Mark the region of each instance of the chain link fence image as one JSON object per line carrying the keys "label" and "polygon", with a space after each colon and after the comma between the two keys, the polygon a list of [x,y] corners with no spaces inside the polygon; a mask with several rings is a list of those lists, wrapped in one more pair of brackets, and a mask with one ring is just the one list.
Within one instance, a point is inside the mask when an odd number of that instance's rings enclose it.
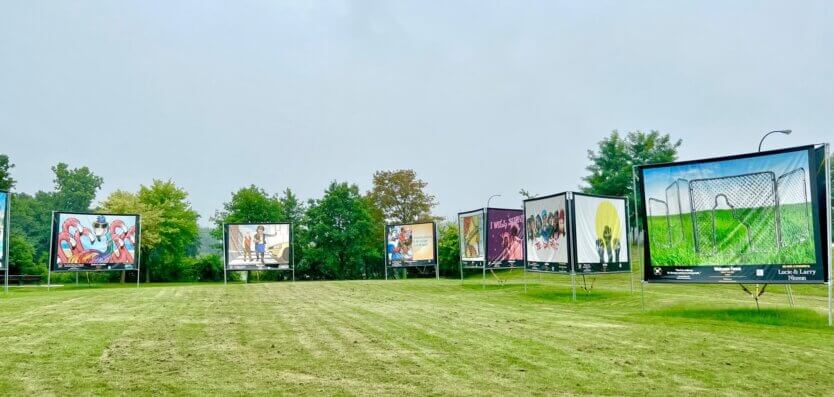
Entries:
{"label": "chain link fence image", "polygon": [[806,173],[804,168],[798,168],[777,178],[777,190],[780,246],[784,247],[801,243],[811,238],[811,210],[806,187]]}
{"label": "chain link fence image", "polygon": [[776,190],[776,179],[772,171],[716,178],[695,180],[690,182],[690,191],[696,252],[701,253],[728,251],[745,253],[778,247],[777,233]]}

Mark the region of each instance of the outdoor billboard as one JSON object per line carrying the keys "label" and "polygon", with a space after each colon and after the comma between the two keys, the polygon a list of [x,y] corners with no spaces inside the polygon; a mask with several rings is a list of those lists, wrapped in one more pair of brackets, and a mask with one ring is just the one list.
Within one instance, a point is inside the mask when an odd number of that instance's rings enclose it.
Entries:
{"label": "outdoor billboard", "polygon": [[524,258],[523,250],[524,222],[524,215],[523,210],[487,208],[487,236],[486,243],[487,267],[494,268],[507,268],[522,267]]}
{"label": "outdoor billboard", "polygon": [[644,279],[653,282],[749,283],[820,283],[827,280],[827,240],[825,198],[824,147],[806,146],[758,153],[675,163],[642,166],[635,168],[642,200],[641,224],[646,236]]}
{"label": "outdoor billboard", "polygon": [[567,198],[567,192],[544,197],[525,200],[523,204],[524,208],[525,228],[525,249],[527,270],[538,271],[567,273],[571,272],[570,249],[570,217]]}
{"label": "outdoor billboard", "polygon": [[418,224],[386,225],[386,252],[387,266],[394,267],[429,266],[437,265],[436,240],[436,229],[434,223],[422,223]]}
{"label": "outdoor billboard", "polygon": [[622,197],[609,197],[578,193],[573,193],[573,207],[574,231],[576,252],[575,271],[579,273],[622,272],[630,272],[627,200]]}
{"label": "outdoor billboard", "polygon": [[9,221],[10,205],[9,201],[10,195],[8,191],[0,191],[0,269],[6,269],[8,261],[7,255],[9,240]]}
{"label": "outdoor billboard", "polygon": [[138,270],[138,257],[140,237],[140,224],[139,215],[127,214],[102,214],[55,212],[53,216],[51,254],[51,271],[60,271]]}
{"label": "outdoor billboard", "polygon": [[227,271],[291,270],[292,252],[292,225],[288,223],[235,223],[224,225],[225,266]]}
{"label": "outdoor billboard", "polygon": [[485,233],[485,216],[483,208],[476,210],[463,213],[459,213],[460,247],[460,258],[464,267],[483,267],[485,259],[485,246],[486,242]]}

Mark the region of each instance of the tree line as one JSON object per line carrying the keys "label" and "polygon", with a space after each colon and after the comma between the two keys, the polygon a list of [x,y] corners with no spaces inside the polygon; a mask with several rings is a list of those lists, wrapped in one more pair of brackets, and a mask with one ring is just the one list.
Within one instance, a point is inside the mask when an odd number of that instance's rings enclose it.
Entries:
{"label": "tree line", "polygon": [[[220,250],[224,223],[289,222],[293,224],[293,244],[297,279],[344,279],[381,278],[384,273],[384,227],[386,223],[412,223],[438,221],[438,248],[441,273],[450,276],[458,275],[459,247],[457,219],[445,220],[432,214],[438,203],[435,197],[427,192],[427,182],[421,180],[413,170],[376,171],[370,191],[362,192],[355,183],[332,181],[319,198],[302,201],[289,187],[279,193],[270,193],[255,185],[239,188],[210,219],[215,247],[202,247]],[[9,265],[11,274],[47,274],[52,211],[140,214],[142,223],[141,250],[142,275],[132,272],[102,272],[90,276],[99,281],[114,281],[140,277],[142,281],[218,281],[223,279],[222,257],[217,254],[200,254],[199,214],[192,208],[186,191],[171,180],[155,179],[133,191],[117,190],[93,205],[104,180],[87,167],[71,168],[68,164],[60,163],[52,167],[54,189],[32,193],[12,192]],[[673,141],[668,134],[633,132],[623,135],[615,131],[599,142],[596,148],[588,151],[589,165],[580,190],[590,193],[633,197],[631,167],[637,164],[675,161],[681,140]],[[13,165],[7,155],[0,155],[0,190],[14,191]],[[275,271],[257,273],[258,279],[279,279],[288,276]],[[522,189],[520,193],[528,197],[533,196]],[[70,275],[54,275],[59,280]]]}

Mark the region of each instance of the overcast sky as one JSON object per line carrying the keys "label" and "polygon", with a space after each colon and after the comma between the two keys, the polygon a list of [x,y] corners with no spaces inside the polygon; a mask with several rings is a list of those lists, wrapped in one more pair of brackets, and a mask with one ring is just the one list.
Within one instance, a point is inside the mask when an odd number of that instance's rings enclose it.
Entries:
{"label": "overcast sky", "polygon": [[52,189],[50,166],[60,161],[89,167],[106,181],[99,200],[117,188],[134,191],[154,178],[169,179],[186,189],[203,225],[237,188],[255,184],[275,193],[289,186],[304,199],[319,197],[330,180],[351,181],[367,191],[374,170],[414,168],[440,202],[437,213],[444,216],[484,206],[489,195],[500,194],[493,206],[520,207],[520,187],[541,195],[578,188],[587,164],[586,151],[611,131],[658,130],[683,139],[682,160],[754,151],[763,132],[790,127],[794,135],[769,137],[768,148],[834,141],[834,1],[810,1],[571,1],[385,1],[214,2],[210,1],[0,1],[0,6],[0,152],[11,155],[18,192]]}

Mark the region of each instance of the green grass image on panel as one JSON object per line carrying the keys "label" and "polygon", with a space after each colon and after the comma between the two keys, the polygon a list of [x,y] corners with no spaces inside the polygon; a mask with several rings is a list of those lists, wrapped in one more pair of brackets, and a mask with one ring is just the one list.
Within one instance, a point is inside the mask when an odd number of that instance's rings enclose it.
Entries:
{"label": "green grass image on panel", "polygon": [[[651,249],[652,265],[659,266],[669,265],[686,266],[717,264],[743,265],[748,264],[806,264],[815,262],[816,254],[807,216],[808,204],[789,204],[781,207],[781,223],[785,241],[795,242],[791,244],[784,244],[780,249],[777,243],[776,211],[772,209],[737,209],[735,217],[732,210],[724,209],[714,211],[715,224],[714,239],[712,227],[713,211],[700,211],[693,216],[700,226],[701,252],[696,252],[692,213],[681,217],[677,214],[671,215],[668,222],[666,214],[648,217],[649,234],[652,244]],[[674,233],[682,234],[683,238],[674,240],[670,245],[668,240],[670,224]],[[794,238],[801,233],[804,238]],[[746,221],[740,223],[739,218]]]}

